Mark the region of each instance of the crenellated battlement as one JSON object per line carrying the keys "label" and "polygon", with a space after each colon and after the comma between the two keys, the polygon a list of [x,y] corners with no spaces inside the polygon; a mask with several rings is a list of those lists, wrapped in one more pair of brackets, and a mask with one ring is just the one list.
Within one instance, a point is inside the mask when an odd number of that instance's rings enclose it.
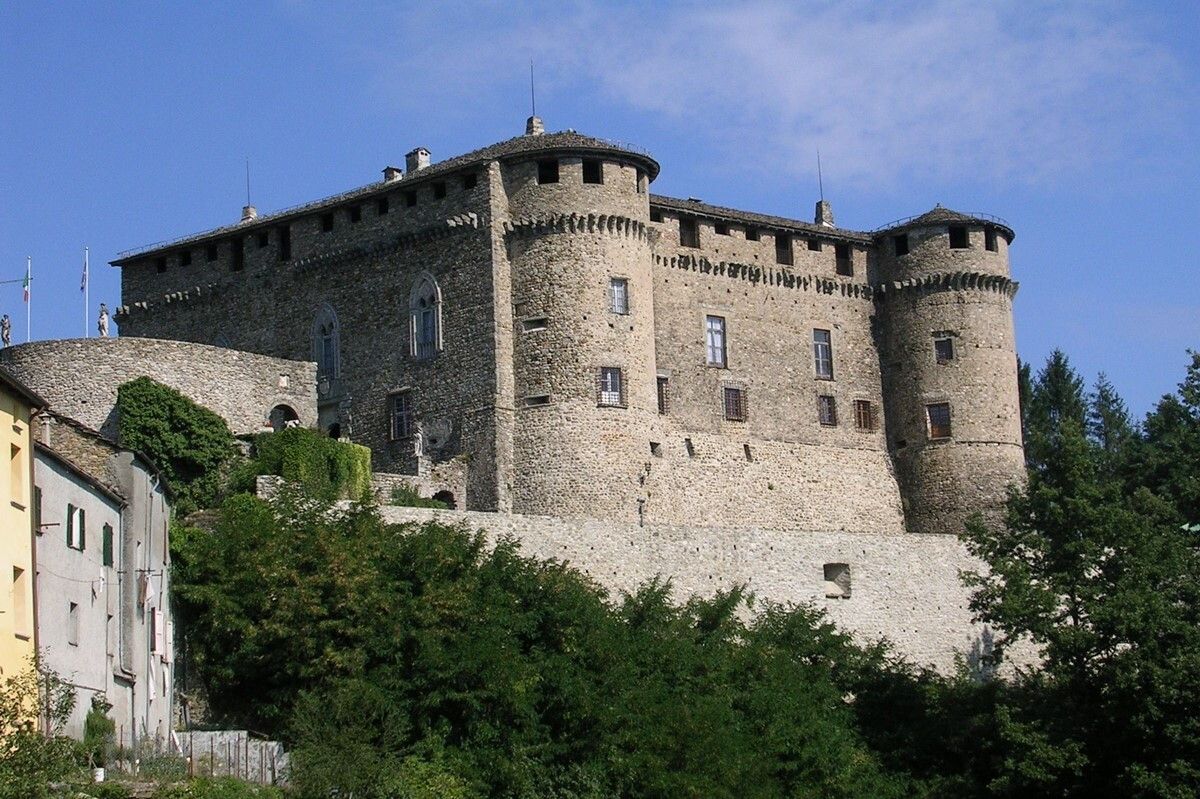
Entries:
{"label": "crenellated battlement", "polygon": [[655,234],[648,225],[638,220],[620,215],[570,213],[544,216],[521,217],[503,223],[502,227],[503,233],[521,236],[528,236],[546,233],[598,233],[631,237],[646,241],[652,241]]}
{"label": "crenellated battlement", "polygon": [[911,292],[964,291],[968,290],[989,291],[1004,294],[1010,299],[1014,298],[1019,288],[1019,282],[1003,276],[977,272],[956,272],[952,273],[939,273],[917,278],[881,283],[873,289],[882,300],[902,292]]}

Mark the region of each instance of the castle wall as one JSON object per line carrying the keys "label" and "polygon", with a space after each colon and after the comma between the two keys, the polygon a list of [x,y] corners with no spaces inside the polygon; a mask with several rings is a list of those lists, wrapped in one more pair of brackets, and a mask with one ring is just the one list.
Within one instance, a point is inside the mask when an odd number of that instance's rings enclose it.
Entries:
{"label": "castle wall", "polygon": [[144,338],[95,338],[41,341],[0,349],[0,361],[24,382],[45,397],[53,410],[117,440],[116,398],[119,385],[144,375],[175,389],[224,418],[235,434],[262,432],[273,407],[282,403],[294,409],[303,424],[316,424],[315,364],[301,360],[287,360],[200,344]]}
{"label": "castle wall", "polygon": [[[990,650],[991,634],[986,627],[971,622],[968,593],[958,578],[959,571],[978,567],[952,535],[876,534],[807,530],[793,534],[750,526],[716,529],[693,526],[640,526],[607,521],[385,507],[381,511],[387,521],[461,523],[485,533],[491,544],[507,536],[519,542],[522,555],[567,562],[618,597],[658,576],[669,577],[675,598],[681,601],[693,595],[710,596],[718,590],[744,583],[756,598],[784,603],[810,603],[825,610],[831,620],[863,642],[887,637],[906,658],[950,672],[958,654],[975,665],[980,655]],[[850,573],[849,598],[827,598],[826,564],[848,564]]]}

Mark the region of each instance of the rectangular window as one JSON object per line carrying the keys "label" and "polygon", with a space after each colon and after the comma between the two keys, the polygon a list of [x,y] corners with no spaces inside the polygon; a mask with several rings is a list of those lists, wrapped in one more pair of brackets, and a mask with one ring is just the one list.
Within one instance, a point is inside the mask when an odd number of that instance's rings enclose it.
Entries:
{"label": "rectangular window", "polygon": [[657,406],[659,414],[664,415],[668,413],[669,407],[669,378],[665,376],[657,376]]}
{"label": "rectangular window", "polygon": [[526,407],[537,407],[550,405],[550,395],[532,395],[524,398],[523,402]]}
{"label": "rectangular window", "polygon": [[12,569],[12,583],[13,611],[14,617],[12,621],[14,634],[22,638],[28,638],[32,632],[32,623],[31,604],[29,598],[29,588],[25,570],[15,566]]}
{"label": "rectangular window", "polygon": [[32,510],[33,516],[33,524],[35,533],[42,534],[42,492],[40,487],[35,485],[34,489],[33,506]]}
{"label": "rectangular window", "polygon": [[698,248],[700,245],[699,241],[698,226],[696,220],[690,217],[680,217],[679,221],[680,231],[680,245],[686,247]]}
{"label": "rectangular window", "polygon": [[638,194],[646,194],[646,176],[641,170],[637,170],[635,178],[636,182],[636,190]]}
{"label": "rectangular window", "polygon": [[334,228],[334,215],[331,213],[325,213],[320,216],[320,230],[323,232],[331,232]]}
{"label": "rectangular window", "polygon": [[189,250],[184,250],[180,252],[180,266],[186,266],[191,265],[192,261],[192,252]]}
{"label": "rectangular window", "polygon": [[874,409],[872,403],[866,400],[855,400],[854,404],[855,416],[855,425],[858,430],[865,431],[875,430]]}
{"label": "rectangular window", "polygon": [[776,233],[775,238],[775,252],[776,262],[780,264],[790,265],[793,263],[792,248],[792,241],[789,235],[782,233]]}
{"label": "rectangular window", "polygon": [[25,470],[21,457],[22,449],[15,444],[10,446],[10,491],[11,501],[19,505],[24,505],[26,501],[25,496]]}
{"label": "rectangular window", "polygon": [[161,608],[155,607],[150,614],[151,630],[150,628],[151,654],[163,655],[166,653],[165,644],[165,634],[164,615]]}
{"label": "rectangular window", "polygon": [[114,531],[111,525],[105,524],[102,529],[102,551],[103,565],[107,567],[113,567],[115,562],[114,555]]}
{"label": "rectangular window", "polygon": [[361,205],[353,205],[348,208],[348,215],[350,223],[357,223],[361,221],[362,215]]}
{"label": "rectangular window", "polygon": [[532,332],[545,330],[549,320],[545,317],[536,317],[522,320],[522,328],[524,332]]}
{"label": "rectangular window", "polygon": [[409,392],[400,392],[389,395],[390,436],[391,440],[399,440],[407,438],[412,434],[412,411],[411,396]]}
{"label": "rectangular window", "polygon": [[419,308],[415,322],[417,326],[417,337],[414,355],[419,359],[425,359],[432,358],[436,353],[437,342],[436,309],[432,307]]}
{"label": "rectangular window", "polygon": [[851,578],[849,565],[844,563],[831,563],[822,565],[825,584],[825,597],[832,599],[849,599],[851,595]]}
{"label": "rectangular window", "polygon": [[998,251],[998,246],[996,230],[990,227],[985,229],[985,246],[988,251],[994,252]]}
{"label": "rectangular window", "polygon": [[969,240],[968,231],[965,226],[949,226],[949,245],[951,249],[964,249],[969,248]]}
{"label": "rectangular window", "polygon": [[603,184],[603,164],[600,160],[592,159],[583,159],[582,166],[583,183],[588,184]]}
{"label": "rectangular window", "polygon": [[833,380],[833,367],[831,334],[830,330],[813,329],[813,349],[815,374],[818,379]]}
{"label": "rectangular window", "polygon": [[433,184],[433,190],[435,199],[444,199],[447,195],[447,183],[440,181]]}
{"label": "rectangular window", "polygon": [[290,229],[290,225],[282,225],[277,228],[279,247],[278,252],[280,261],[289,261],[292,256]]}
{"label": "rectangular window", "polygon": [[894,251],[896,256],[902,256],[909,253],[909,238],[907,232],[893,236]]}
{"label": "rectangular window", "polygon": [[462,175],[462,188],[465,190],[470,190],[476,187],[478,183],[478,174],[473,172]]}
{"label": "rectangular window", "polygon": [[818,413],[821,426],[837,426],[836,402],[834,397],[830,395],[818,395]]}
{"label": "rectangular window", "polygon": [[553,184],[559,182],[559,164],[557,159],[545,159],[537,161],[537,184]]}
{"label": "rectangular window", "polygon": [[944,364],[954,359],[954,343],[952,338],[946,337],[934,339],[935,356],[937,363]]}
{"label": "rectangular window", "polygon": [[728,224],[719,222],[714,224],[714,232],[716,235],[729,236],[729,228]]}
{"label": "rectangular window", "polygon": [[376,208],[377,216],[383,216],[388,214],[390,210],[390,202],[389,197],[385,196],[377,199],[376,202]]}
{"label": "rectangular window", "polygon": [[417,204],[417,193],[414,191],[406,191],[404,194],[405,203],[407,207],[415,207]]}
{"label": "rectangular window", "polygon": [[706,316],[706,361],[707,365],[720,367],[724,368],[727,364],[726,351],[726,324],[723,316]]}
{"label": "rectangular window", "polygon": [[853,276],[854,272],[851,247],[847,244],[835,244],[835,267],[837,275],[848,276]]}
{"label": "rectangular window", "polygon": [[807,241],[807,248],[809,251],[818,252],[822,252],[822,243],[819,239],[813,238],[809,238]]}
{"label": "rectangular window", "polygon": [[84,509],[75,506],[69,503],[67,507],[66,528],[66,542],[68,547],[81,551],[85,550],[86,542],[86,517]]}
{"label": "rectangular window", "polygon": [[215,262],[218,258],[218,246],[215,244],[210,244],[205,247],[206,261],[209,262]]}
{"label": "rectangular window", "polygon": [[611,312],[619,314],[629,314],[628,280],[624,278],[612,278],[610,281],[610,300]]}
{"label": "rectangular window", "polygon": [[929,426],[929,438],[934,439],[945,439],[951,437],[951,416],[949,403],[934,403],[926,406]]}
{"label": "rectangular window", "polygon": [[661,211],[656,209],[652,209],[650,213],[650,222],[662,223],[665,220]]}
{"label": "rectangular window", "polygon": [[725,386],[723,391],[724,403],[724,415],[726,420],[730,421],[745,422],[747,418],[747,397],[745,388]]}
{"label": "rectangular window", "polygon": [[269,244],[269,231],[261,231],[257,233],[256,240],[257,246],[259,249],[266,248]]}
{"label": "rectangular window", "polygon": [[602,406],[624,406],[622,371],[619,367],[601,367],[598,376],[598,404]]}
{"label": "rectangular window", "polygon": [[69,602],[67,626],[67,641],[69,645],[78,646],[79,642],[79,608],[77,603],[73,602]]}
{"label": "rectangular window", "polygon": [[159,257],[155,259],[156,273],[165,273],[167,269],[167,259],[164,257]]}
{"label": "rectangular window", "polygon": [[746,227],[745,232],[745,237],[747,241],[760,241],[760,233],[757,228],[750,227]]}
{"label": "rectangular window", "polygon": [[236,238],[231,240],[232,258],[232,262],[231,267],[233,271],[240,271],[244,268],[245,262],[245,242],[244,238]]}

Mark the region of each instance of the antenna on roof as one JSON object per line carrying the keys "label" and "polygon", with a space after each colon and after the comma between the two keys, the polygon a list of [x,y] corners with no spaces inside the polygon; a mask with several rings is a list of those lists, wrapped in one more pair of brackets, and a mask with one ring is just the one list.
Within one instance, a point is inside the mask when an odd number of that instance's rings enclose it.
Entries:
{"label": "antenna on roof", "polygon": [[823,188],[823,178],[822,173],[820,153],[818,148],[816,152],[817,158],[820,201],[824,201]]}
{"label": "antenna on roof", "polygon": [[247,156],[245,161],[246,175],[246,205],[251,206],[250,177],[250,172],[249,159]]}
{"label": "antenna on roof", "polygon": [[531,100],[531,116],[536,117],[536,99],[534,77],[534,63],[532,58],[530,61],[530,78]]}

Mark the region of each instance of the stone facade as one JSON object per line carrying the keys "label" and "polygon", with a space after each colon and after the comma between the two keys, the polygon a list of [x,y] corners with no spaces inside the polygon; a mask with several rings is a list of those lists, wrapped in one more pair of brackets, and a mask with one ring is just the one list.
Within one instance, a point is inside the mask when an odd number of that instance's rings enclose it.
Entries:
{"label": "stone facade", "polygon": [[317,423],[315,364],[206,345],[128,337],[41,341],[0,349],[0,363],[42,392],[55,411],[115,441],[118,433],[115,406],[119,385],[144,375],[175,389],[224,418],[235,435],[256,433],[269,428],[273,408],[286,405],[306,427]]}

